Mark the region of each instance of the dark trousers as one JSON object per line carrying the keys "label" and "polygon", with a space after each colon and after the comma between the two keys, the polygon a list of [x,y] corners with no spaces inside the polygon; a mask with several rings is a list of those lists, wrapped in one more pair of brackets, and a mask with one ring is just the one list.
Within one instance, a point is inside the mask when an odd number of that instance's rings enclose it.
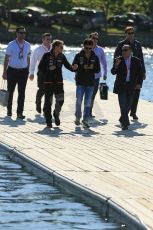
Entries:
{"label": "dark trousers", "polygon": [[125,91],[124,93],[118,94],[118,98],[121,114],[121,116],[119,120],[121,122],[122,126],[128,126],[130,124],[128,114],[131,107],[132,102],[133,98],[133,94],[129,93],[129,91]]}
{"label": "dark trousers", "polygon": [[9,96],[7,108],[9,112],[12,112],[12,108],[13,96],[16,85],[18,86],[18,91],[17,108],[17,114],[22,114],[24,109],[25,93],[26,86],[28,77],[28,69],[22,69],[18,70],[10,67],[8,67],[7,74],[7,85],[9,93]]}
{"label": "dark trousers", "polygon": [[45,92],[44,91],[44,87],[42,86],[38,88],[36,95],[36,104],[41,105],[41,101],[43,96],[44,96]]}
{"label": "dark trousers", "polygon": [[98,78],[94,80],[94,89],[91,102],[90,115],[92,115],[92,110],[94,105],[94,101],[97,93],[98,91],[100,78]]}
{"label": "dark trousers", "polygon": [[134,92],[133,99],[131,107],[131,115],[135,115],[137,110],[137,107],[139,99],[140,93],[140,89],[136,89]]}
{"label": "dark trousers", "polygon": [[64,93],[63,84],[45,84],[44,88],[45,90],[45,115],[46,123],[49,124],[52,122],[52,116],[51,111],[52,113],[51,109],[53,96],[54,95],[56,100],[54,112],[57,115],[55,116],[59,116],[60,114],[61,109],[64,102]]}
{"label": "dark trousers", "polygon": [[36,105],[37,103],[40,107],[41,106],[41,102],[42,98],[43,97],[45,93],[43,81],[43,75],[39,74],[37,76],[37,83],[38,89],[36,95]]}

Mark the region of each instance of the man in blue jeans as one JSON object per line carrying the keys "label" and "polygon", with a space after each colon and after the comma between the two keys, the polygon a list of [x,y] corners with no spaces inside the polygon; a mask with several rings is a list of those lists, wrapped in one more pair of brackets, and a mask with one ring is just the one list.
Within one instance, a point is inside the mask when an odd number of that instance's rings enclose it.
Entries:
{"label": "man in blue jeans", "polygon": [[93,46],[93,40],[88,38],[86,39],[85,39],[83,44],[84,48],[77,54],[76,55],[73,62],[73,66],[75,63],[78,67],[76,73],[76,79],[75,77],[76,83],[76,110],[75,114],[76,118],[75,123],[76,125],[80,125],[80,120],[82,116],[81,107],[83,99],[84,97],[84,105],[83,120],[82,122],[84,127],[89,128],[90,109],[92,96],[93,95],[94,85],[95,73],[98,73],[100,70],[100,65],[98,57],[92,50]]}

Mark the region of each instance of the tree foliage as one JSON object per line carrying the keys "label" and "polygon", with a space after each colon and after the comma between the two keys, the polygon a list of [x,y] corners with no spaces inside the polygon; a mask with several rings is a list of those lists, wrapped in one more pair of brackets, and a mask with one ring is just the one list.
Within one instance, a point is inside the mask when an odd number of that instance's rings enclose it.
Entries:
{"label": "tree foliage", "polygon": [[1,2],[6,4],[8,8],[8,9],[17,8],[21,8],[27,5],[34,5],[43,7],[53,12],[61,11],[70,9],[74,6],[82,6],[90,8],[100,9],[105,11],[106,15],[112,15],[118,13],[123,13],[129,11],[140,12],[148,14],[152,15],[153,16],[152,10],[153,12],[153,0],[144,0],[146,1],[138,0],[1,0]]}

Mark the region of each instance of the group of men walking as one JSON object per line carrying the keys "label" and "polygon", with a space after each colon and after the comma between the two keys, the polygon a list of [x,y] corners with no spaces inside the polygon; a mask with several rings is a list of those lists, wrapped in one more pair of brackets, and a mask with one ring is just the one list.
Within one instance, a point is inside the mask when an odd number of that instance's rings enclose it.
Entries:
{"label": "group of men walking", "polygon": [[[52,128],[52,114],[56,125],[60,126],[60,112],[64,102],[64,92],[62,70],[63,65],[69,70],[75,73],[76,91],[75,125],[80,125],[82,115],[81,106],[84,98],[84,105],[83,118],[82,122],[84,127],[90,127],[90,123],[89,120],[95,116],[92,114],[95,97],[98,90],[100,78],[103,77],[103,81],[107,79],[107,66],[106,57],[103,48],[97,45],[99,37],[97,32],[91,33],[89,37],[84,40],[82,50],[76,54],[71,65],[63,53],[64,42],[60,40],[54,40],[52,43],[52,36],[49,32],[42,35],[42,44],[31,53],[31,48],[29,43],[25,40],[26,32],[25,27],[18,27],[16,30],[16,39],[10,42],[7,47],[4,63],[3,79],[7,79],[9,95],[7,110],[7,115],[12,117],[12,106],[13,96],[16,84],[18,85],[17,118],[24,119],[25,117],[23,113],[24,108],[25,92],[28,75],[30,80],[34,80],[34,73],[37,63],[38,65],[37,82],[38,90],[36,94],[36,109],[38,113],[44,112],[46,123],[48,128]],[[121,112],[120,122],[123,130],[128,129],[129,124],[129,119],[128,114],[131,108],[131,115],[134,119],[138,119],[136,112],[140,91],[143,79],[145,79],[145,68],[141,44],[135,40],[133,27],[127,27],[125,31],[126,37],[124,41],[119,42],[114,54],[114,63],[111,70],[112,74],[116,74],[116,78],[114,86],[114,93],[117,93]],[[52,113],[52,107],[53,95],[55,98],[55,107]],[[45,97],[43,109],[41,103],[43,95]]]}

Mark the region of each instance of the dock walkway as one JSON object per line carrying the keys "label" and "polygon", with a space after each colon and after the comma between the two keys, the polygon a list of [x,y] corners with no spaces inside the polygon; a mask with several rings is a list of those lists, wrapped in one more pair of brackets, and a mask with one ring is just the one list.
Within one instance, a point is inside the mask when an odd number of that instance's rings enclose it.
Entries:
{"label": "dock walkway", "polygon": [[[140,120],[136,122],[132,121],[129,130],[122,131],[118,124],[119,112],[117,97],[113,94],[109,92],[109,101],[101,101],[98,96],[95,105],[95,111],[96,117],[90,129],[84,129],[80,126],[76,127],[74,123],[75,93],[75,84],[65,81],[65,103],[61,115],[61,127],[54,126],[51,130],[46,128],[43,116],[38,115],[35,110],[36,79],[34,82],[28,81],[26,94],[25,111],[26,118],[25,121],[16,120],[16,96],[14,96],[14,107],[12,119],[6,116],[6,108],[0,107],[0,141],[16,149],[28,157],[40,163],[70,180],[86,188],[104,196],[110,199],[135,217],[141,220],[149,229],[153,229],[153,104],[146,101],[140,101],[138,113]],[[0,66],[0,73],[2,73],[2,69]]]}

